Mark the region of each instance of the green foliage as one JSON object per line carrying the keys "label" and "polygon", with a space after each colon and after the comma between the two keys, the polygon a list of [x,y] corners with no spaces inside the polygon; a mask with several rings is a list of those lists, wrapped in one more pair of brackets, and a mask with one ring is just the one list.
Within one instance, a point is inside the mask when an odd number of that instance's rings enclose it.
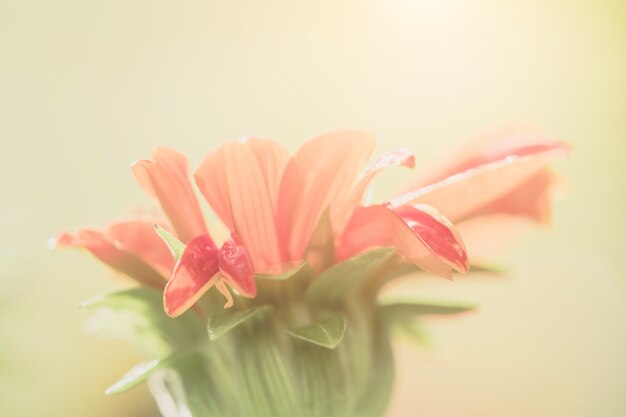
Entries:
{"label": "green foliage", "polygon": [[335,349],[341,341],[345,333],[347,324],[343,315],[333,315],[324,319],[311,324],[286,331],[294,338],[320,346],[329,349]]}
{"label": "green foliage", "polygon": [[382,300],[379,306],[379,314],[387,321],[395,322],[400,321],[404,321],[419,316],[446,315],[454,315],[464,313],[475,309],[476,305],[468,303],[444,301],[429,301],[404,298],[396,298],[392,299]]}
{"label": "green foliage", "polygon": [[270,280],[283,281],[288,280],[297,275],[308,270],[309,266],[306,261],[301,263],[283,273],[284,274],[277,275],[259,274],[255,274],[255,278],[263,280]]}
{"label": "green foliage", "polygon": [[[422,344],[427,340],[419,319],[434,315],[452,315],[471,310],[474,306],[464,303],[434,302],[405,299],[377,299],[375,291],[398,259],[389,247],[369,251],[332,267],[316,276],[307,264],[303,263],[282,276],[258,276],[258,296],[254,299],[238,298],[234,308],[224,310],[218,292],[207,292],[192,310],[175,319],[165,316],[162,305],[162,292],[153,288],[141,287],[97,297],[82,304],[82,308],[96,310],[116,335],[127,338],[150,360],[132,369],[107,390],[107,394],[122,393],[147,380],[165,417],[250,417],[383,417],[392,392],[394,374],[391,333],[400,331]],[[168,237],[162,229],[159,234],[167,241]],[[176,250],[176,240],[167,244]]]}
{"label": "green foliage", "polygon": [[96,297],[79,304],[80,308],[100,311],[104,328],[115,336],[130,340],[142,353],[152,357],[163,357],[176,350],[194,345],[204,332],[200,319],[193,311],[188,312],[174,321],[164,313],[162,305],[162,292],[151,287],[138,287],[128,290],[116,292]]}
{"label": "green foliage", "polygon": [[176,261],[181,257],[185,249],[185,245],[174,236],[166,230],[159,225],[155,225],[156,232],[166,244],[172,253]]}
{"label": "green foliage", "polygon": [[476,305],[470,303],[443,301],[430,301],[405,298],[407,297],[399,298],[395,297],[381,300],[377,310],[377,314],[387,325],[390,329],[418,345],[425,346],[431,346],[432,342],[422,322],[422,318],[432,316],[446,316],[462,314],[476,309]]}
{"label": "green foliage", "polygon": [[207,329],[210,341],[215,341],[230,331],[242,325],[250,322],[269,313],[274,307],[267,305],[263,305],[250,308],[246,310],[233,313],[229,312],[225,312],[221,314],[209,317]]}
{"label": "green foliage", "polygon": [[334,305],[342,303],[348,297],[352,297],[359,288],[364,285],[367,279],[374,274],[393,253],[393,249],[389,248],[374,249],[335,265],[321,273],[311,284],[306,292],[305,297],[311,304],[328,305]]}
{"label": "green foliage", "polygon": [[125,392],[146,381],[150,375],[159,370],[166,368],[172,367],[183,358],[194,351],[178,351],[162,359],[155,359],[138,365],[134,367],[120,378],[120,379],[104,391],[108,395],[113,395]]}

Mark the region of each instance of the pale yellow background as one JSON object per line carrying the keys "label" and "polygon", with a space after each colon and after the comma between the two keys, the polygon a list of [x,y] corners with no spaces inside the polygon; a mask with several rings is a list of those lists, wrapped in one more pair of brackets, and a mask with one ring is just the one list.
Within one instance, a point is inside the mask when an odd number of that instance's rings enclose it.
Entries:
{"label": "pale yellow background", "polygon": [[[144,388],[118,397],[106,398],[101,392],[138,359],[123,342],[98,340],[83,331],[84,313],[74,309],[78,301],[116,286],[101,266],[79,253],[49,253],[46,240],[65,226],[102,223],[148,202],[133,182],[127,165],[157,145],[170,145],[189,154],[194,165],[218,141],[253,133],[274,137],[294,148],[300,140],[318,131],[343,126],[366,128],[380,137],[379,151],[409,145],[423,162],[437,148],[489,128],[513,122],[529,122],[573,143],[576,153],[557,167],[570,181],[570,196],[557,205],[553,232],[536,232],[504,261],[515,271],[506,281],[427,280],[417,291],[440,297],[473,300],[482,305],[475,315],[431,325],[438,346],[429,351],[399,347],[399,385],[391,416],[616,417],[626,415],[626,253],[626,3],[622,1],[504,1],[428,0],[269,2],[258,1],[90,0],[0,0],[0,416],[130,417],[158,415]],[[376,192],[381,195],[409,174],[397,172],[382,177]]]}

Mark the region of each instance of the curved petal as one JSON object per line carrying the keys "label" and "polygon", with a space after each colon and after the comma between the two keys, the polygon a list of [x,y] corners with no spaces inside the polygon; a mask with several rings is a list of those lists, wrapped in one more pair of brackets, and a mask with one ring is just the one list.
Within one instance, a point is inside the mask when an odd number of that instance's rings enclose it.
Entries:
{"label": "curved petal", "polygon": [[197,236],[208,233],[206,225],[198,202],[188,177],[188,164],[185,156],[171,149],[160,147],[154,149],[152,153],[152,160],[140,160],[132,164],[131,169],[137,181],[144,191],[158,200],[163,210],[169,219],[179,239],[185,243]]}
{"label": "curved petal", "polygon": [[188,242],[182,255],[175,267],[173,275],[166,285],[164,293],[164,310],[169,317],[177,317],[188,309],[213,285],[220,279],[218,272],[218,250],[211,238],[207,235],[199,235]]}
{"label": "curved petal", "polygon": [[547,169],[544,169],[527,180],[511,192],[494,201],[476,213],[476,216],[483,216],[489,214],[505,214],[523,217],[530,219],[541,225],[548,226],[551,221],[551,204],[553,189],[557,181],[556,176]]}
{"label": "curved petal", "polygon": [[165,284],[165,279],[159,272],[143,259],[125,248],[120,244],[116,244],[106,232],[93,229],[80,229],[75,235],[67,232],[61,233],[56,239],[55,243],[57,247],[74,247],[86,249],[98,259],[117,271],[126,275],[140,283],[158,288],[162,288]]}
{"label": "curved petal", "polygon": [[472,263],[485,264],[491,261],[499,254],[514,244],[527,230],[532,221],[547,228],[551,222],[551,199],[555,185],[558,180],[554,174],[545,169],[511,192],[490,204],[471,217],[456,224],[466,243],[468,251],[472,258]]}
{"label": "curved petal", "polygon": [[453,222],[470,217],[492,203],[510,193],[542,171],[550,162],[568,153],[570,147],[560,142],[549,140],[544,137],[522,132],[518,132],[486,141],[472,147],[470,152],[466,154],[464,158],[438,170],[435,174],[417,180],[414,184],[418,188],[391,201],[392,206],[421,203],[435,207]]}
{"label": "curved petal", "polygon": [[359,173],[369,158],[375,146],[375,139],[366,132],[355,130],[334,130],[314,137],[305,142],[290,159],[283,176],[280,187],[277,210],[278,232],[284,261],[301,260],[310,238],[324,211],[329,207],[331,223],[344,201],[351,191]]}
{"label": "curved petal", "polygon": [[355,209],[362,203],[363,197],[367,188],[375,176],[386,168],[403,166],[404,167],[413,168],[415,164],[415,157],[412,151],[407,148],[399,148],[384,154],[368,166],[360,175],[351,191],[345,200],[338,203],[338,210],[332,222],[333,227],[336,232],[340,232],[345,226]]}
{"label": "curved petal", "polygon": [[233,237],[225,242],[220,249],[218,255],[220,271],[224,280],[241,295],[252,298],[256,296],[256,284],[252,264],[245,248]]}
{"label": "curved petal", "polygon": [[360,208],[356,210],[340,240],[340,244],[338,248],[338,259],[346,259],[369,248],[391,246],[395,248],[398,253],[428,271],[447,278],[451,278],[451,267],[463,273],[468,270],[468,259],[462,240],[452,225],[444,217],[439,215],[431,207],[421,207],[405,206],[394,209],[387,205],[375,205]]}
{"label": "curved petal", "polygon": [[131,252],[153,267],[164,277],[170,277],[174,268],[175,262],[171,252],[165,243],[158,235],[155,230],[153,222],[142,220],[130,220],[115,223],[109,226],[108,231],[111,238],[114,242],[118,243],[125,249]]}
{"label": "curved petal", "polygon": [[237,234],[248,253],[256,271],[261,272],[271,271],[281,264],[281,259],[276,228],[275,208],[278,196],[279,182],[288,159],[288,151],[281,145],[268,139],[251,138],[241,141],[230,141],[210,153],[195,172],[196,183],[209,204],[229,229]]}

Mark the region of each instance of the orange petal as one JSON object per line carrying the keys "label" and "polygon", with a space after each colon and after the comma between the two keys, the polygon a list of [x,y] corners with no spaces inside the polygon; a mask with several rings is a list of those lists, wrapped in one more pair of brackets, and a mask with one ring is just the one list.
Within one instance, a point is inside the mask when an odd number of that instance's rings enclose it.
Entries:
{"label": "orange petal", "polygon": [[496,256],[516,243],[529,227],[532,221],[546,227],[550,225],[551,219],[551,200],[554,186],[558,182],[554,174],[544,169],[510,193],[490,204],[471,217],[456,224],[457,228],[463,237],[473,264],[483,264],[491,262]]}
{"label": "orange petal", "polygon": [[278,196],[278,189],[281,176],[288,159],[288,151],[276,142],[267,139],[251,138],[243,141],[230,141],[219,147],[207,156],[195,173],[195,180],[202,193],[212,208],[229,229],[237,234],[248,253],[256,271],[267,271],[281,264],[281,260],[276,225],[275,208]]}
{"label": "orange petal", "polygon": [[290,159],[284,173],[280,188],[277,211],[278,230],[284,261],[302,259],[310,238],[324,211],[329,207],[331,220],[334,218],[352,189],[359,173],[369,158],[375,146],[375,139],[366,132],[354,130],[336,130],[315,136],[304,143]]}
{"label": "orange petal", "polygon": [[142,220],[132,220],[115,223],[109,226],[108,231],[112,240],[122,245],[127,250],[131,252],[156,269],[159,273],[165,277],[170,277],[174,268],[174,259],[168,247],[158,235],[155,231],[153,222]]}
{"label": "orange petal", "polygon": [[340,244],[338,248],[338,258],[345,259],[353,256],[369,248],[391,246],[395,248],[398,253],[428,271],[447,278],[451,278],[451,267],[463,273],[468,269],[467,255],[462,240],[452,225],[444,218],[438,214],[431,208],[406,206],[393,209],[387,205],[375,205],[360,208],[356,210],[340,240]]}
{"label": "orange petal", "polygon": [[164,277],[154,268],[139,256],[135,255],[130,249],[128,250],[120,244],[116,244],[107,233],[99,230],[89,229],[81,229],[74,235],[66,232],[59,235],[56,240],[57,247],[78,247],[86,249],[101,261],[117,271],[126,275],[143,284],[159,288],[163,287],[165,283]]}
{"label": "orange petal", "polygon": [[173,275],[166,285],[164,293],[164,311],[171,317],[177,317],[191,307],[219,278],[218,269],[218,250],[216,246],[208,235],[199,235],[188,242],[182,255],[175,267]]}
{"label": "orange petal", "polygon": [[339,209],[336,214],[332,219],[333,228],[337,233],[342,230],[354,211],[362,202],[366,190],[371,181],[378,173],[387,168],[395,166],[401,166],[413,168],[415,163],[415,158],[413,152],[407,148],[400,148],[384,154],[367,167],[361,174],[352,190],[344,201],[340,201],[337,205]]}
{"label": "orange petal", "polygon": [[218,257],[219,261],[219,268],[224,280],[240,294],[251,298],[256,296],[256,287],[254,273],[252,264],[245,248],[233,237],[225,242],[220,249]]}
{"label": "orange petal", "polygon": [[522,132],[509,133],[506,136],[488,140],[472,147],[470,151],[460,160],[454,161],[451,165],[442,167],[433,174],[418,179],[413,186],[418,188],[391,201],[392,206],[398,206],[406,204],[423,203],[435,207],[448,218],[454,222],[464,219],[476,214],[490,204],[510,193],[543,170],[550,162],[568,153],[569,147],[563,143],[550,140],[540,136]]}
{"label": "orange petal", "polygon": [[554,185],[557,181],[556,176],[547,169],[543,169],[511,192],[494,201],[482,209],[475,215],[480,216],[490,214],[506,214],[525,217],[545,226],[549,225],[551,221],[551,203]]}
{"label": "orange petal", "polygon": [[136,179],[145,192],[157,199],[174,228],[179,239],[185,243],[196,236],[208,233],[198,202],[188,177],[188,164],[185,156],[171,149],[161,147],[153,149],[152,160],[139,160],[130,167]]}

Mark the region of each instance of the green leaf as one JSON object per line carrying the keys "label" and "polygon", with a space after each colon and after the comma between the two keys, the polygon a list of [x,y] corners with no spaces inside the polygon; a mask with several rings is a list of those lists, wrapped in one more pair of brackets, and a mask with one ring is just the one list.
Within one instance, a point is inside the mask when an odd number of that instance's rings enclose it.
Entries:
{"label": "green leaf", "polygon": [[343,315],[334,315],[327,318],[309,325],[287,330],[288,334],[295,338],[329,349],[335,349],[341,341],[345,333],[347,326],[345,318]]}
{"label": "green leaf", "polygon": [[[383,286],[396,279],[412,275],[414,279],[427,278],[432,277],[432,274],[413,264],[408,264],[398,267],[393,271],[379,278],[376,283],[378,289],[382,288]],[[499,278],[505,275],[507,268],[495,264],[485,265],[476,265],[472,264],[468,272],[463,274],[456,274],[454,279],[465,280],[475,278],[483,278],[490,277]]]}
{"label": "green leaf", "polygon": [[143,353],[153,357],[163,357],[175,350],[194,344],[203,333],[203,326],[199,317],[192,312],[188,312],[175,319],[169,318],[163,310],[161,292],[151,287],[137,287],[132,289],[112,293],[96,297],[82,303],[78,306],[85,309],[101,311],[108,314],[101,314],[95,318],[99,319],[104,330],[116,337],[127,339],[134,343]]}
{"label": "green leaf", "polygon": [[161,238],[166,244],[172,253],[176,261],[181,257],[183,252],[186,246],[174,236],[166,230],[159,225],[155,225],[155,229],[158,234]]}
{"label": "green leaf", "polygon": [[125,392],[146,381],[150,374],[161,367],[163,362],[157,359],[137,365],[125,374],[116,382],[105,390],[105,395],[113,395]]}
{"label": "green leaf", "polygon": [[428,332],[420,321],[414,321],[398,323],[396,329],[400,334],[405,337],[410,341],[420,346],[427,347],[433,347],[433,342]]}
{"label": "green leaf", "polygon": [[351,295],[352,292],[360,285],[393,254],[394,250],[391,248],[378,248],[366,252],[357,256],[335,265],[321,273],[310,285],[305,295],[306,299],[312,303],[333,304],[340,302]]}
{"label": "green leaf", "polygon": [[268,313],[272,310],[272,306],[266,305],[255,307],[243,311],[234,313],[226,313],[210,317],[207,328],[209,339],[213,341],[218,339],[227,333],[241,325],[250,321],[261,317]]}
{"label": "green leaf", "polygon": [[130,289],[99,295],[90,299],[81,302],[78,307],[86,310],[105,308],[115,310],[122,310],[142,312],[146,309],[151,309],[153,305],[161,304],[162,296],[160,292],[150,287],[141,286]]}
{"label": "green leaf", "polygon": [[379,303],[379,313],[384,319],[393,323],[404,321],[420,316],[433,315],[453,315],[467,312],[476,309],[476,305],[471,303],[443,301],[434,301],[418,300],[406,298],[399,298],[395,297],[381,300]]}
{"label": "green leaf", "polygon": [[282,281],[287,280],[297,275],[302,271],[309,269],[309,264],[305,261],[298,265],[282,274],[278,275],[260,274],[255,274],[255,278],[259,279],[270,280]]}
{"label": "green leaf", "polygon": [[158,370],[171,367],[193,351],[178,351],[162,359],[157,359],[142,363],[134,367],[120,378],[120,379],[104,391],[106,395],[116,395],[127,391],[146,381],[152,373]]}
{"label": "green leaf", "polygon": [[468,274],[476,273],[491,274],[489,275],[502,276],[507,272],[507,268],[504,266],[496,264],[484,264],[482,265],[471,265]]}

